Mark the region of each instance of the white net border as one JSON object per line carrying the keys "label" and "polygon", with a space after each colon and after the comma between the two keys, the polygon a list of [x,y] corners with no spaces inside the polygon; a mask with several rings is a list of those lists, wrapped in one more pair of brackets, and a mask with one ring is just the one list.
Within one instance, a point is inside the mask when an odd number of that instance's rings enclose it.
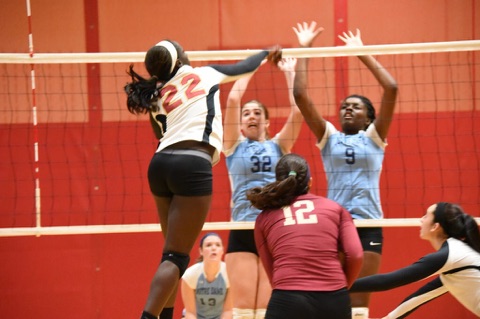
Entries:
{"label": "white net border", "polygon": [[[373,55],[402,54],[437,52],[466,51],[480,50],[480,40],[468,40],[466,41],[434,42],[426,43],[395,44],[379,45],[371,45],[360,47],[343,47],[283,48],[283,57],[339,57],[344,56]],[[0,63],[35,64],[86,63],[101,63],[142,62],[146,52],[105,52],[103,53],[37,53],[32,56],[27,53],[23,54],[15,53],[0,53]],[[212,51],[186,51],[191,61],[222,61],[243,59],[261,50],[214,50]]]}
{"label": "white net border", "polygon": [[[161,232],[161,228],[159,224],[131,224],[129,225],[100,225],[78,226],[65,226],[43,227],[5,228],[0,230],[0,237],[32,236],[53,235],[107,234],[118,233]],[[375,220],[354,220],[356,227],[418,227],[420,224],[420,218],[386,218]],[[239,229],[254,229],[254,222],[208,222],[204,224],[203,231],[211,231]],[[476,222],[480,225],[480,218],[475,218]]]}

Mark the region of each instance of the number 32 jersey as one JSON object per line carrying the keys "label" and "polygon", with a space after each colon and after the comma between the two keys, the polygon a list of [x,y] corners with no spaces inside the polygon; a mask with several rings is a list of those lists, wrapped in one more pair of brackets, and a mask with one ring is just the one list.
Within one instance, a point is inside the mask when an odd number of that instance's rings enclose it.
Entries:
{"label": "number 32 jersey", "polygon": [[242,135],[235,145],[229,150],[224,150],[230,181],[232,192],[231,204],[233,221],[255,221],[260,211],[252,206],[250,202],[246,197],[246,191],[254,187],[262,187],[270,183],[275,181],[275,168],[277,163],[283,154],[278,143],[277,135],[275,138],[261,142],[247,139]]}

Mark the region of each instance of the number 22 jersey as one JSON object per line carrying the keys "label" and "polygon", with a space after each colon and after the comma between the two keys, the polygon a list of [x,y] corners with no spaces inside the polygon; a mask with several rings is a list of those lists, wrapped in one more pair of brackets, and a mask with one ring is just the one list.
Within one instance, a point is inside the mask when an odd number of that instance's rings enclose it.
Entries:
{"label": "number 22 jersey", "polygon": [[[182,66],[173,77],[160,90],[160,97],[158,101],[159,111],[152,114],[162,130],[163,134],[156,152],[181,141],[192,140],[202,142],[212,145],[216,150],[213,156],[212,165],[214,165],[219,161],[223,140],[222,114],[219,98],[219,84],[234,81],[242,76],[254,71],[259,67],[262,60],[268,55],[268,51],[262,51],[235,64],[213,65],[193,68],[189,65]],[[166,123],[162,123],[157,118],[158,114],[166,115]]]}

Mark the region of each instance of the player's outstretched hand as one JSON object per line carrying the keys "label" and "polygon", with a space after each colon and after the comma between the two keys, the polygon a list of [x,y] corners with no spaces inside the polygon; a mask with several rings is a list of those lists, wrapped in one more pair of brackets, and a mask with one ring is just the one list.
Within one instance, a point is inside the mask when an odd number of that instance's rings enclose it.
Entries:
{"label": "player's outstretched hand", "polygon": [[297,28],[293,27],[294,32],[297,36],[299,44],[302,47],[311,47],[312,44],[315,39],[324,29],[323,27],[316,28],[318,24],[314,21],[313,20],[310,24],[310,25],[306,22],[301,23],[297,23]]}
{"label": "player's outstretched hand", "polygon": [[356,29],[356,34],[354,35],[352,31],[345,32],[344,31],[343,36],[341,35],[337,36],[345,43],[347,47],[359,47],[363,46],[363,43],[361,39],[361,34],[359,29]]}
{"label": "player's outstretched hand", "polygon": [[286,72],[295,72],[295,68],[297,63],[297,59],[293,57],[288,57],[290,58],[284,58],[280,60],[277,64],[278,67],[281,71]]}

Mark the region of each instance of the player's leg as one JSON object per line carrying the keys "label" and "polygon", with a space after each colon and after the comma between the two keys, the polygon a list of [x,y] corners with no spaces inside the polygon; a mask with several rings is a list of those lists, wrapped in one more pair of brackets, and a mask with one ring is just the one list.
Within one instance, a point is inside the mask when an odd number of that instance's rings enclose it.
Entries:
{"label": "player's leg", "polygon": [[[359,278],[372,275],[377,274],[379,270],[381,262],[381,255],[377,253],[369,251],[364,251],[364,255],[363,264],[362,268],[358,277]],[[368,307],[370,301],[370,297],[371,293],[351,293],[352,307]]]}
{"label": "player's leg", "polygon": [[192,197],[174,196],[171,203],[167,218],[166,235],[162,261],[157,270],[152,280],[150,290],[146,305],[144,310],[152,314],[157,314],[164,308],[173,308],[175,300],[178,283],[181,276],[189,264],[189,254],[195,242],[203,227],[211,202],[211,195],[207,196],[198,196]]}
{"label": "player's leg", "polygon": [[232,252],[226,254],[225,260],[230,283],[230,288],[233,298],[233,319],[253,319],[256,300],[258,280],[258,256],[250,252]]}
{"label": "player's leg", "polygon": [[[359,275],[359,278],[371,275],[377,274],[380,268],[381,262],[381,257],[383,246],[383,232],[381,228],[357,228],[364,252],[364,258],[362,268]],[[371,293],[351,293],[350,296],[353,310],[352,311],[352,318],[357,319],[367,319],[369,315],[369,309],[368,311]]]}
{"label": "player's leg", "polygon": [[[173,194],[169,189],[167,181],[168,181],[168,174],[164,173],[169,171],[164,169],[170,165],[168,157],[164,154],[160,153],[155,153],[151,160],[148,171],[148,177],[150,189],[154,198],[161,227],[163,237],[166,238],[168,226],[168,214]],[[158,318],[159,313],[162,308],[165,301],[157,298],[157,288],[154,286],[158,281],[160,266],[158,266],[156,273],[151,282],[150,291],[148,297],[141,319],[145,319]],[[159,301],[162,306],[158,306],[155,301]],[[168,301],[169,303],[171,298],[170,297]]]}
{"label": "player's leg", "polygon": [[257,293],[256,300],[255,319],[262,319],[265,317],[266,309],[270,299],[272,290],[268,277],[262,264],[260,258],[258,258],[258,276],[259,274]]}
{"label": "player's leg", "polygon": [[190,258],[189,254],[198,236],[202,229],[211,204],[212,184],[212,170],[211,161],[205,153],[198,151],[198,155],[185,155],[174,150],[167,154],[157,153],[152,160],[148,172],[150,188],[153,194],[165,239],[161,262],[152,280],[149,294],[144,313],[156,315],[162,311],[160,318],[165,319],[172,318],[174,305],[178,283],[181,276],[188,266]]}
{"label": "player's leg", "polygon": [[[168,198],[155,198],[158,214],[162,230],[162,233],[165,239],[166,239],[168,231],[168,213],[170,205],[172,198]],[[174,306],[177,293],[178,285],[175,289],[171,294],[160,314],[160,319],[169,319],[173,317],[173,306]]]}

